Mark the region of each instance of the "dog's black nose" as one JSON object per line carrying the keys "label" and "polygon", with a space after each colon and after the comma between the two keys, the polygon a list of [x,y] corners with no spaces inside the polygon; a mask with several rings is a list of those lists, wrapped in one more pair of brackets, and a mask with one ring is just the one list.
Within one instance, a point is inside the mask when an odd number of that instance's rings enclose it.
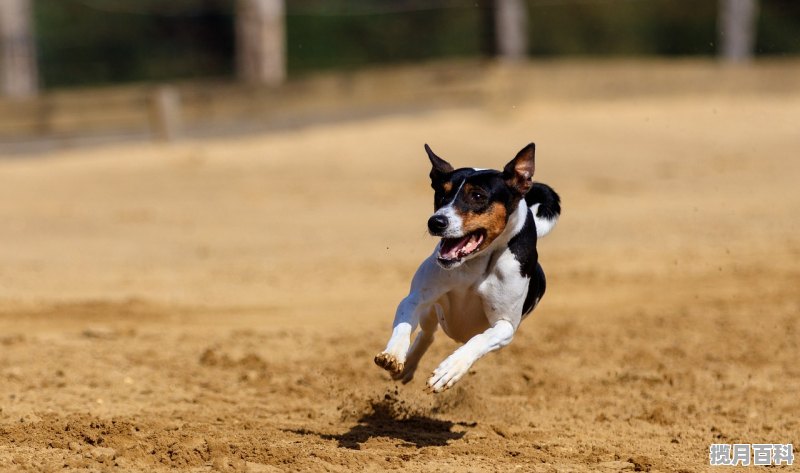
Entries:
{"label": "dog's black nose", "polygon": [[448,220],[445,216],[439,215],[433,215],[428,221],[428,227],[431,233],[439,233],[443,231],[447,228],[448,224]]}

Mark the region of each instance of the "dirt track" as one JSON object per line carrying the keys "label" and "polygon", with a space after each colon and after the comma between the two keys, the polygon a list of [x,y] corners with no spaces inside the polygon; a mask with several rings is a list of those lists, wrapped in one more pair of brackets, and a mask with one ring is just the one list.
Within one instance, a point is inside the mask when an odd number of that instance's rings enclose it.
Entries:
{"label": "dirt track", "polygon": [[[274,135],[163,146],[145,145],[67,152],[40,158],[0,162],[0,470],[106,469],[117,465],[129,470],[372,471],[706,471],[709,443],[800,443],[800,384],[798,315],[800,311],[800,191],[800,93],[778,95],[696,96],[684,94],[619,99],[520,103],[509,111],[456,110],[326,126]],[[484,359],[452,390],[436,397],[423,393],[424,375],[405,386],[394,384],[371,360],[386,342],[395,304],[403,296],[413,270],[435,243],[423,230],[431,205],[423,142],[456,164],[498,168],[531,139],[538,143],[537,178],[554,186],[563,195],[564,219],[538,247],[548,280],[548,294],[509,347]],[[420,367],[423,375],[456,346],[440,335]]]}

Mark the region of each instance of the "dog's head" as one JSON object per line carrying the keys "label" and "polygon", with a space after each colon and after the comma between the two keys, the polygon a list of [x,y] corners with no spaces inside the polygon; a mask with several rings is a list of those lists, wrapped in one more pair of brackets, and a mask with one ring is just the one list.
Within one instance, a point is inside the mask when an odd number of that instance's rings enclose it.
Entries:
{"label": "dog's head", "polygon": [[451,269],[476,256],[490,246],[495,239],[503,233],[510,217],[525,194],[530,190],[535,167],[535,145],[531,143],[519,152],[515,158],[508,163],[502,171],[467,168],[454,169],[448,162],[438,156],[425,144],[425,148],[432,165],[430,174],[431,185],[434,190],[434,213],[427,222],[430,235],[441,237],[441,241],[437,249],[437,261],[444,269]]}

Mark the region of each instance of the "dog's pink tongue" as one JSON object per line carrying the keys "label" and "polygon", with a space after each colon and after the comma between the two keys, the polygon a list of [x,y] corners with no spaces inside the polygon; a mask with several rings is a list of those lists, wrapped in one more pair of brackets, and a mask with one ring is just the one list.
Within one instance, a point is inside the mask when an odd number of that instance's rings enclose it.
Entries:
{"label": "dog's pink tongue", "polygon": [[468,254],[472,252],[477,248],[480,243],[482,239],[476,235],[473,234],[466,243],[461,247],[461,253]]}
{"label": "dog's pink tongue", "polygon": [[460,250],[463,248],[466,243],[467,238],[465,237],[460,239],[443,239],[441,244],[440,253],[441,258],[450,260],[458,258]]}
{"label": "dog's pink tongue", "polygon": [[482,235],[476,235],[475,234],[459,239],[443,239],[441,244],[440,253],[441,258],[449,260],[454,260],[471,253],[479,246],[483,239]]}

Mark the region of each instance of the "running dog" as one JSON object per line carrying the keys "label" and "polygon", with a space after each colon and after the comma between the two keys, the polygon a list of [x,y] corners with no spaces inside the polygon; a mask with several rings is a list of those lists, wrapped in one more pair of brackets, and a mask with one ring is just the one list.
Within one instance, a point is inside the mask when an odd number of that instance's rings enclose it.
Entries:
{"label": "running dog", "polygon": [[[472,365],[483,356],[510,343],[520,323],[537,306],[545,291],[545,276],[538,262],[537,240],[551,231],[560,215],[560,197],[550,186],[532,181],[535,168],[535,143],[524,147],[501,171],[472,168],[455,168],[424,145],[432,167],[430,175],[435,211],[427,222],[429,234],[441,238],[433,254],[423,261],[413,278],[409,295],[400,302],[393,323],[393,332],[384,351],[375,356],[375,363],[389,372],[394,379],[407,383],[411,380],[421,358],[432,343],[438,325],[451,338],[463,344],[438,366],[427,381],[427,390],[438,393],[450,388],[467,373]],[[419,325],[420,330],[412,345],[409,338]]]}

